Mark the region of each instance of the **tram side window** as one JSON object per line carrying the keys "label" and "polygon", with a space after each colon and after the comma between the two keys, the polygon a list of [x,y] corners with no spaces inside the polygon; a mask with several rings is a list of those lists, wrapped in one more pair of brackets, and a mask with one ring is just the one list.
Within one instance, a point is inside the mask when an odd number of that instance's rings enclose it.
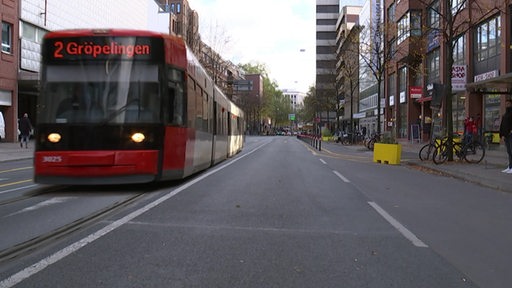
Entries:
{"label": "tram side window", "polygon": [[207,131],[210,132],[209,125],[208,126],[209,122],[208,99],[209,99],[208,95],[206,91],[203,91],[203,97],[202,109],[203,113],[202,118],[202,123],[203,131]]}
{"label": "tram side window", "polygon": [[194,90],[196,102],[195,101],[196,121],[196,129],[203,130],[203,90],[195,81],[194,84]]}
{"label": "tram side window", "polygon": [[228,112],[228,116],[227,121],[228,126],[227,129],[228,127],[227,133],[228,135],[232,135],[233,133],[231,132],[233,132],[232,128],[232,124],[231,120],[232,116],[231,112]]}
{"label": "tram side window", "polygon": [[224,109],[221,105],[217,103],[216,114],[217,123],[216,124],[216,134],[221,135],[226,135],[226,127],[224,116],[223,118],[224,113]]}
{"label": "tram side window", "polygon": [[179,126],[184,125],[185,113],[184,109],[185,105],[184,93],[182,81],[183,77],[181,71],[170,69],[169,72],[168,90],[169,96],[169,102],[171,106],[168,114],[169,118],[168,120],[170,124]]}

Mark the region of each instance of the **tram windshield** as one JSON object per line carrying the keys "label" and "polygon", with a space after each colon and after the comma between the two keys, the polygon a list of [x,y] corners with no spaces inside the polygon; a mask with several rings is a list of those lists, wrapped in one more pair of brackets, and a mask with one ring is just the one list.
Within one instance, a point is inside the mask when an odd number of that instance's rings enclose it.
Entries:
{"label": "tram windshield", "polygon": [[98,123],[102,124],[119,123],[155,123],[159,121],[161,108],[158,80],[158,65],[128,61],[107,61],[92,63],[84,62],[78,65],[49,65],[45,67],[42,91],[39,101],[39,122],[44,123]]}

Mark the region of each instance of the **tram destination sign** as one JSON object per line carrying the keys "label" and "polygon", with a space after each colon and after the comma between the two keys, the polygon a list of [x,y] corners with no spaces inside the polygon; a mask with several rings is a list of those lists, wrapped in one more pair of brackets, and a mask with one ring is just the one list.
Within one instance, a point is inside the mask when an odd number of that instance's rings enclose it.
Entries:
{"label": "tram destination sign", "polygon": [[45,39],[43,46],[43,59],[47,62],[73,61],[80,60],[100,60],[115,59],[138,60],[157,60],[158,56],[163,54],[161,52],[162,42],[156,38],[144,37],[80,37],[66,38],[57,38]]}

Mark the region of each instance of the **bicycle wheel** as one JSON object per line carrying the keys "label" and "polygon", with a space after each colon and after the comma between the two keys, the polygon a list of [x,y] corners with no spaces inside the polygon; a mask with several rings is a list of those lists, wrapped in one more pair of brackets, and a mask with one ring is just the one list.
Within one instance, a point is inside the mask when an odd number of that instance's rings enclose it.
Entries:
{"label": "bicycle wheel", "polygon": [[373,138],[369,140],[367,144],[367,148],[372,151],[374,150],[374,145],[376,141],[376,138]]}
{"label": "bicycle wheel", "polygon": [[435,148],[433,152],[432,159],[435,164],[442,164],[447,160],[448,156],[448,150],[447,145],[444,144],[440,146]]}
{"label": "bicycle wheel", "polygon": [[463,150],[464,148],[462,143],[460,143],[456,142],[458,143],[453,143],[453,153],[454,157],[457,156],[461,161],[464,160],[464,155]]}
{"label": "bicycle wheel", "polygon": [[423,161],[430,160],[436,147],[434,144],[430,143],[426,144],[420,149],[419,154],[419,159]]}
{"label": "bicycle wheel", "polygon": [[463,152],[465,160],[469,163],[478,163],[482,161],[485,156],[485,149],[483,145],[479,142],[473,142],[466,145],[465,146]]}

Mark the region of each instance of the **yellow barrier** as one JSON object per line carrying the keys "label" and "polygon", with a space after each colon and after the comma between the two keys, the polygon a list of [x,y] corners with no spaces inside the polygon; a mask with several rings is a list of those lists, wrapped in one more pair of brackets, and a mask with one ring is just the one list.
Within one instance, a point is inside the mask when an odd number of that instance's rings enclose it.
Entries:
{"label": "yellow barrier", "polygon": [[396,165],[400,164],[401,156],[401,144],[394,144],[374,143],[374,150],[373,161],[377,163],[392,164]]}

